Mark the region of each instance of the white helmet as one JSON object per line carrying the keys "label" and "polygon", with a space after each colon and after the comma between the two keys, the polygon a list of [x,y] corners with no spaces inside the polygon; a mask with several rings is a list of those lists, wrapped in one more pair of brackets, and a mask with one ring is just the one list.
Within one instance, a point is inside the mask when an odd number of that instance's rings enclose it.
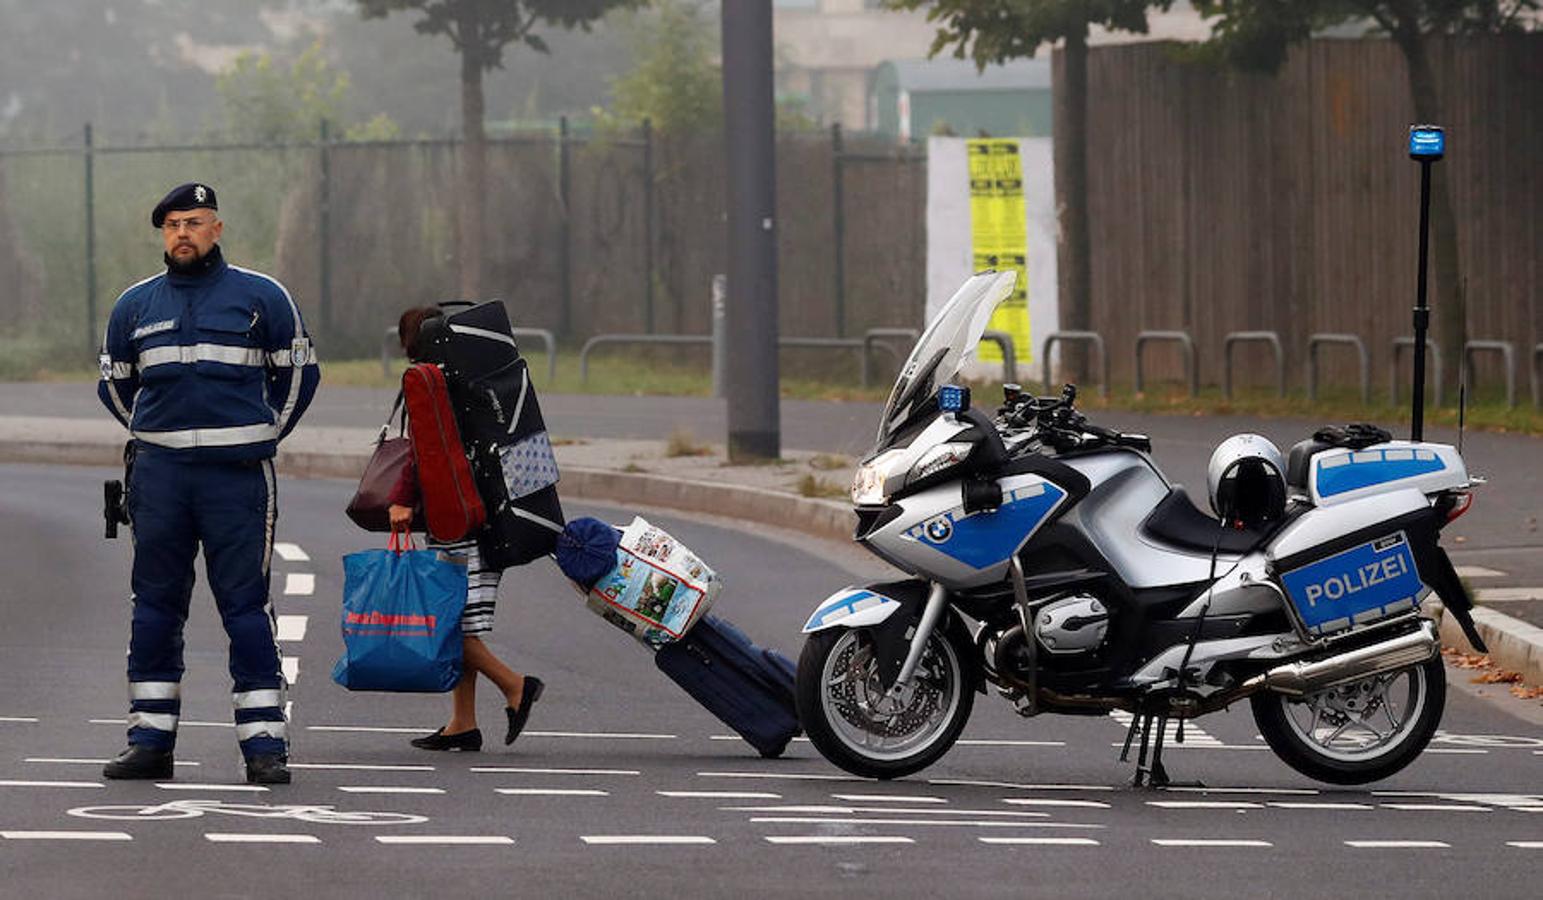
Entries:
{"label": "white helmet", "polygon": [[1285,464],[1279,449],[1269,440],[1261,435],[1246,433],[1233,436],[1220,444],[1211,457],[1207,472],[1209,498],[1213,511],[1228,524],[1238,523],[1248,527],[1280,519],[1284,514],[1286,497]]}

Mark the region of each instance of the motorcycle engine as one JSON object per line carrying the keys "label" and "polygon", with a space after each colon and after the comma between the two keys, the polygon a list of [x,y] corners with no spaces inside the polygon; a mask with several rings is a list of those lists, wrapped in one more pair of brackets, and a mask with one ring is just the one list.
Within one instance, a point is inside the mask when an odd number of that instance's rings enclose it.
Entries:
{"label": "motorcycle engine", "polygon": [[1094,595],[1075,595],[1051,602],[1035,611],[1034,633],[1042,648],[1048,653],[1058,655],[1089,652],[1098,649],[1103,643],[1107,634],[1109,615],[1104,603]]}

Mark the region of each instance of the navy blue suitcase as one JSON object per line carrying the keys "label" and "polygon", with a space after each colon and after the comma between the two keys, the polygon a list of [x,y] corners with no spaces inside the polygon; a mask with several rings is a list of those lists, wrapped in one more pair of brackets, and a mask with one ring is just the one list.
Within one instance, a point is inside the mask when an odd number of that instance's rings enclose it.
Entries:
{"label": "navy blue suitcase", "polygon": [[780,756],[792,738],[800,733],[795,704],[795,664],[776,650],[759,648],[738,628],[725,620],[707,615],[679,640],[662,646],[655,655],[656,667],[759,751],[764,758]]}

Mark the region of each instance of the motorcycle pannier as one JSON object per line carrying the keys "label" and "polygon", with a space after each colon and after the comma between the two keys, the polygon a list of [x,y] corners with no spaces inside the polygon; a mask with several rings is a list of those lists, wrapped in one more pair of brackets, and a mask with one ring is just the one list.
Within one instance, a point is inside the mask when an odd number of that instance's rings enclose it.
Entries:
{"label": "motorcycle pannier", "polygon": [[563,517],[556,486],[560,476],[525,360],[521,357],[502,301],[488,301],[423,323],[420,341],[425,356],[443,364],[476,482],[488,511],[488,524],[479,535],[479,547],[487,564],[499,568],[520,565],[551,553],[562,530]]}

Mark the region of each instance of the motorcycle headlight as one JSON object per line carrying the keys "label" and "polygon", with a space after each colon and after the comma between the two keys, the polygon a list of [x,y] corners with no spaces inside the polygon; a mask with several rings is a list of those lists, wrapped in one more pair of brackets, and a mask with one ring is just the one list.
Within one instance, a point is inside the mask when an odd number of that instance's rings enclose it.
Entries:
{"label": "motorcycle headlight", "polygon": [[923,454],[911,468],[907,478],[907,482],[917,481],[956,465],[966,460],[975,445],[969,442],[950,442],[937,445]]}
{"label": "motorcycle headlight", "polygon": [[885,504],[887,498],[886,483],[894,474],[905,455],[905,451],[900,449],[892,449],[881,454],[857,469],[849,494],[855,506],[873,506]]}

